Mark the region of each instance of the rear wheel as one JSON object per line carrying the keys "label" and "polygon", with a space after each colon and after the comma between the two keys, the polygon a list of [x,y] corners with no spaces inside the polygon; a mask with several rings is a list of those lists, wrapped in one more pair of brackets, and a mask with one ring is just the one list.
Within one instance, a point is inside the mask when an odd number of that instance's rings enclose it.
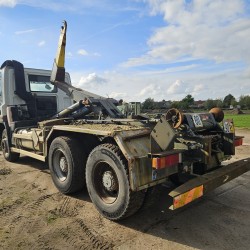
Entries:
{"label": "rear wheel", "polygon": [[112,144],[103,144],[96,147],[89,155],[86,166],[86,182],[88,191],[91,199],[99,212],[105,217],[111,220],[119,220],[134,214],[141,206],[144,200],[145,192],[132,192],[130,188],[128,177],[128,173],[126,161],[118,147]]}
{"label": "rear wheel", "polygon": [[2,137],[1,144],[2,151],[5,159],[10,162],[15,162],[19,159],[20,155],[19,153],[11,152],[8,141],[7,132],[5,128],[2,133]]}
{"label": "rear wheel", "polygon": [[86,157],[84,153],[81,148],[81,146],[76,139],[64,136],[66,137],[59,137],[53,140],[50,147],[49,152],[49,166],[52,178],[55,185],[59,191],[65,194],[69,194],[81,190],[85,185],[85,173]]}

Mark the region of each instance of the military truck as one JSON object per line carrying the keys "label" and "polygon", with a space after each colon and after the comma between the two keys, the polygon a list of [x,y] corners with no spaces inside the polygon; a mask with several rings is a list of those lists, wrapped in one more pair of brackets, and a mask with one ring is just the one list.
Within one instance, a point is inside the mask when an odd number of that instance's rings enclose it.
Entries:
{"label": "military truck", "polygon": [[[250,169],[249,158],[224,166],[225,161],[235,154],[235,147],[242,144],[243,138],[235,136],[233,120],[224,120],[224,115],[222,109],[214,108],[210,112],[200,113],[183,113],[176,109],[170,109],[157,120],[151,120],[139,115],[135,116],[131,119],[126,118],[117,107],[117,102],[77,88],[68,84],[64,69],[67,24],[65,21],[60,33],[58,49],[54,63],[50,80],[53,87],[64,91],[75,103],[62,111],[51,114],[46,112],[41,115],[34,113],[31,98],[36,98],[30,89],[25,88],[23,82],[16,79],[16,90],[22,85],[23,91],[16,91],[16,94],[23,104],[13,106],[9,103],[3,116],[5,129],[2,136],[2,148],[5,159],[9,161],[17,161],[20,154],[35,158],[48,163],[53,182],[60,192],[68,194],[80,191],[86,186],[90,197],[97,210],[105,217],[111,220],[119,220],[127,217],[138,211],[144,202],[148,190],[169,180],[173,181],[179,185],[169,194],[173,201],[171,209],[177,209],[202,196],[207,192],[219,186],[244,173]],[[14,67],[12,69],[23,77],[23,69]],[[27,106],[23,113],[23,105]]]}

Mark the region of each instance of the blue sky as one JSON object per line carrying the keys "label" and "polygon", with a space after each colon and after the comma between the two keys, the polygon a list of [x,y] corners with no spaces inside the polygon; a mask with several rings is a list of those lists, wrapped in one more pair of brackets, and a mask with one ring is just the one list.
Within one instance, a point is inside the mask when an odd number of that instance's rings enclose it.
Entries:
{"label": "blue sky", "polygon": [[0,60],[15,59],[23,63],[25,67],[51,69],[56,51],[62,19],[68,21],[67,44],[66,69],[70,74],[73,84],[77,86],[98,94],[128,101],[142,101],[149,97],[159,100],[179,100],[192,93],[196,100],[211,98],[221,98],[230,93],[237,97],[250,94],[250,0],[244,0],[135,0],[78,0],[64,1],[45,0],[41,1],[27,0],[0,0]]}

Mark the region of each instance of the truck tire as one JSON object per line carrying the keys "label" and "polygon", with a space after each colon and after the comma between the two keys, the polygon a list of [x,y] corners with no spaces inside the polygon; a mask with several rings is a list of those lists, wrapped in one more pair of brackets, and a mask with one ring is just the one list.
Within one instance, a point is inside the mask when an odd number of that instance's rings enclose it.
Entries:
{"label": "truck tire", "polygon": [[145,192],[140,191],[136,192],[131,191],[128,178],[128,172],[126,160],[118,147],[112,144],[102,144],[93,149],[88,158],[86,166],[86,184],[91,200],[99,212],[105,217],[111,220],[120,220],[133,214],[141,208],[145,196]]}
{"label": "truck tire", "polygon": [[50,147],[48,159],[50,172],[54,183],[57,188],[61,193],[68,194],[73,193],[79,191],[84,188],[85,184],[85,174],[86,158],[85,154],[77,140],[73,138],[62,136],[63,137],[58,137],[53,140]]}
{"label": "truck tire", "polygon": [[9,145],[7,136],[7,132],[5,128],[2,133],[1,147],[2,149],[3,155],[6,160],[10,162],[14,162],[18,161],[18,160],[20,156],[20,154],[19,153],[11,152]]}

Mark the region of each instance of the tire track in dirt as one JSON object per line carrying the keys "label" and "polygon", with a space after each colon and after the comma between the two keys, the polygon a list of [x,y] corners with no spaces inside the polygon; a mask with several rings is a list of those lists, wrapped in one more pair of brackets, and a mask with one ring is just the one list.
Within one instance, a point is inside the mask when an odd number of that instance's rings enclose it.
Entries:
{"label": "tire track in dirt", "polygon": [[[4,181],[2,184],[2,193],[7,202],[0,207],[0,215],[1,227],[0,225],[1,241],[0,248],[6,249],[7,245],[9,249],[102,249],[112,249],[113,245],[112,241],[106,240],[101,236],[102,232],[100,232],[104,225],[102,218],[98,216],[94,218],[87,216],[90,215],[89,206],[85,204],[84,200],[79,199],[69,196],[64,195],[59,192],[48,194],[43,190],[39,190],[36,184],[29,175],[33,176],[36,171],[25,170],[25,178],[21,177],[17,172],[14,165],[12,172],[3,170],[3,175],[0,176]],[[50,190],[49,181],[48,183],[47,190]],[[85,209],[89,211],[86,213]]]}
{"label": "tire track in dirt", "polygon": [[46,194],[48,195],[44,195],[40,197],[34,202],[27,207],[27,209],[32,211],[33,210],[37,211],[40,206],[41,208],[42,203],[46,201],[46,200],[50,198],[55,194]]}
{"label": "tire track in dirt", "polygon": [[96,220],[91,220],[91,227],[87,226],[86,222],[78,216],[81,210],[83,201],[79,201],[72,197],[60,194],[56,197],[60,202],[59,206],[49,212],[55,213],[58,217],[59,221],[70,220],[69,226],[61,228],[58,233],[58,231],[53,233],[58,234],[59,232],[60,238],[64,239],[65,243],[64,246],[70,249],[104,249],[102,250],[109,249],[113,249],[113,244],[107,241],[101,236],[93,229],[98,223],[98,227],[104,226],[103,225],[99,218],[98,220],[99,216]]}
{"label": "tire track in dirt", "polygon": [[[70,227],[60,229],[60,234],[61,236],[69,246],[70,248],[75,249],[100,249],[104,250],[113,249],[114,244],[107,241],[100,235],[94,230],[87,226],[83,219],[77,218],[75,218],[70,225]],[[75,232],[79,232],[76,236]]]}
{"label": "tire track in dirt", "polygon": [[34,249],[42,249],[51,250],[55,249],[54,247],[50,246],[50,242],[49,241],[47,237],[47,239],[43,236],[42,235],[38,235],[38,237],[36,241],[36,244],[34,245]]}
{"label": "tire track in dirt", "polygon": [[[84,220],[78,217],[79,212],[82,207],[81,202],[72,197],[65,196],[61,194],[59,194],[54,197],[59,203],[57,207],[51,210],[47,210],[47,214],[51,214],[55,216],[55,223],[62,226],[53,227],[53,224],[48,225],[48,231],[44,235],[40,235],[36,240],[35,247],[37,249],[56,249],[60,246],[66,249],[113,249],[113,244],[107,241],[94,230],[96,223],[92,224],[92,222],[90,227],[86,224]],[[54,242],[53,243],[46,242],[47,235],[54,238]],[[36,207],[36,205],[41,203],[47,197],[43,197],[43,198],[34,203],[32,207]],[[58,245],[52,245],[56,243],[55,242],[59,242]],[[102,223],[99,219],[97,224]]]}
{"label": "tire track in dirt", "polygon": [[[26,205],[24,205],[22,210],[17,213],[19,214],[13,217],[15,218],[11,217],[14,219],[9,219],[7,215],[6,220],[8,223],[5,222],[5,227],[7,230],[11,230],[12,234],[13,233],[14,229],[15,231],[22,230],[26,232],[31,233],[35,231],[39,231],[40,228],[44,227],[44,223],[41,223],[40,215],[36,215],[41,212],[41,206],[43,202],[52,197],[53,193],[52,195],[45,195],[40,197],[35,201]],[[12,210],[13,211],[9,211],[8,215],[12,215],[16,213],[18,212]],[[19,203],[15,208],[15,209],[19,208],[22,204],[23,203]],[[15,226],[19,224],[19,227]]]}
{"label": "tire track in dirt", "polygon": [[12,201],[8,200],[3,200],[1,201],[0,210],[0,216],[5,216],[5,217],[14,213],[14,211],[19,207],[25,202],[21,199],[23,198],[19,198],[17,199]]}
{"label": "tire track in dirt", "polygon": [[78,215],[79,209],[79,205],[77,201],[72,200],[72,198],[66,196],[64,199],[63,203],[60,207],[58,212],[61,217],[74,217]]}

